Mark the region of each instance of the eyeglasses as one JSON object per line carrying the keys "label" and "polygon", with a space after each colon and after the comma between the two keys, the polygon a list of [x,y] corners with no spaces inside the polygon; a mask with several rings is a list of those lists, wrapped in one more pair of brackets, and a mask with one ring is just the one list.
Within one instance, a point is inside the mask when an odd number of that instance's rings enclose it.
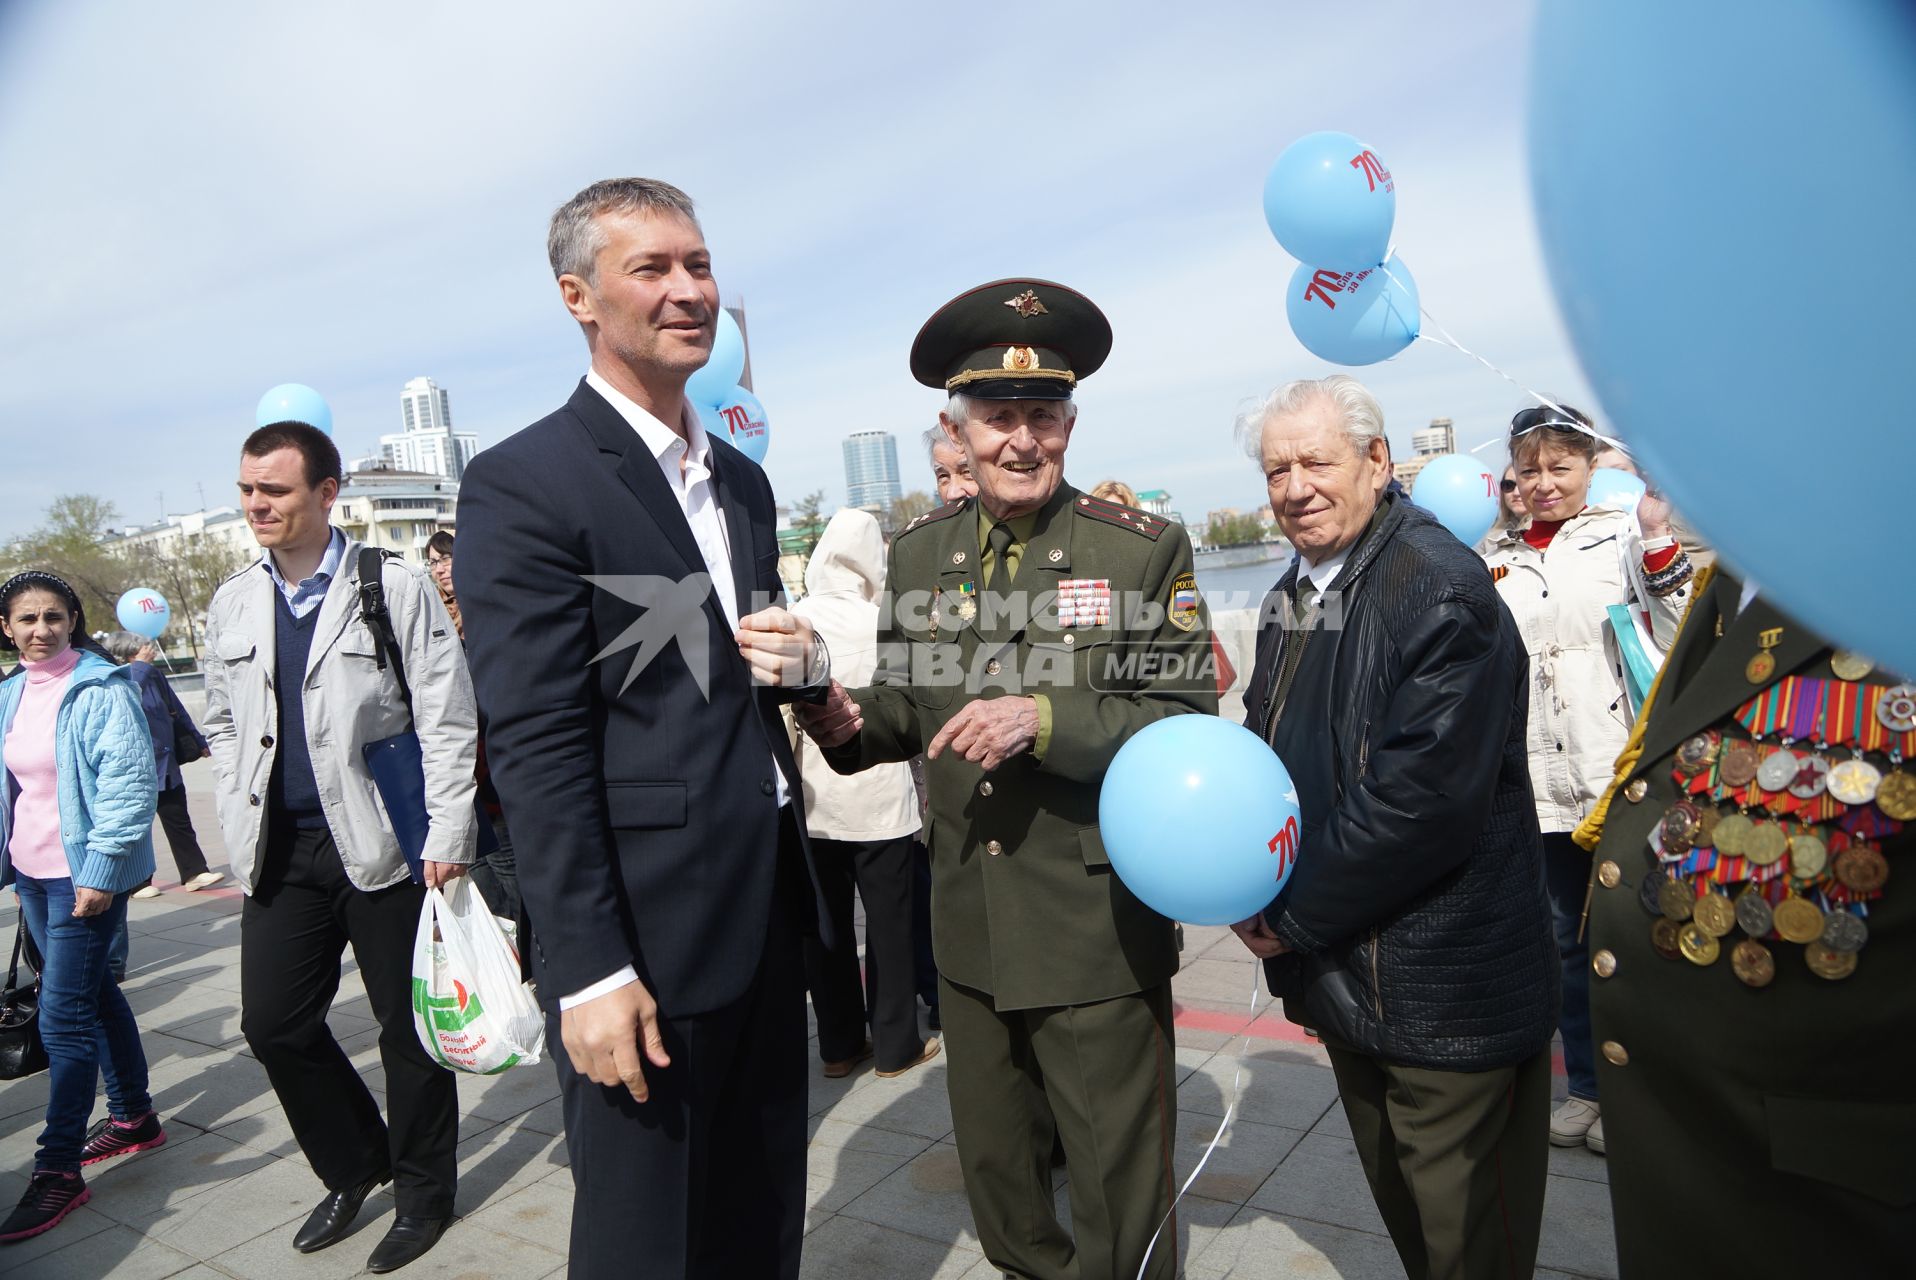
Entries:
{"label": "eyeglasses", "polygon": [[1518,487],[1517,480],[1506,478],[1501,481],[1500,490],[1504,493],[1510,493],[1515,491]]}
{"label": "eyeglasses", "polygon": [[432,555],[427,557],[426,564],[430,567],[436,567],[451,563],[451,557]]}

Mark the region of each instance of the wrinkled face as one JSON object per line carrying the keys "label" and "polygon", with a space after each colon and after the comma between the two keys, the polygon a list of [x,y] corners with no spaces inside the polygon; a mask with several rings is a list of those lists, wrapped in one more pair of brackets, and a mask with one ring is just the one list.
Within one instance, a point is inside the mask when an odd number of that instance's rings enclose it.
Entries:
{"label": "wrinkled face", "polygon": [[266,550],[293,553],[323,548],[331,535],[329,513],[338,492],[338,482],[329,476],[316,487],[307,484],[303,457],[297,449],[286,447],[261,456],[242,455],[239,484],[243,510],[259,545]]}
{"label": "wrinkled face", "polygon": [[429,551],[426,562],[430,574],[443,595],[449,596],[453,595],[453,555]]}
{"label": "wrinkled face", "polygon": [[698,226],[675,213],[604,213],[595,220],[607,239],[595,258],[595,281],[589,282],[569,273],[558,280],[568,310],[584,326],[596,362],[607,357],[642,378],[661,377],[681,383],[710,359],[720,302],[708,250]]}
{"label": "wrinkled face", "polygon": [[74,623],[72,611],[60,594],[40,588],[30,588],[17,594],[7,608],[5,617],[0,619],[0,626],[26,661],[41,662],[57,657],[69,647]]}
{"label": "wrinkled face", "polygon": [[946,440],[934,445],[930,451],[936,490],[941,503],[950,504],[978,494],[977,486],[972,477],[969,463],[961,447]]}
{"label": "wrinkled face", "polygon": [[1522,518],[1527,512],[1517,480],[1515,466],[1506,468],[1501,484],[1501,499],[1504,512],[1512,518]]}
{"label": "wrinkled face", "polygon": [[973,416],[960,424],[941,414],[941,424],[966,455],[981,504],[996,518],[1009,519],[1036,511],[1053,496],[1063,478],[1062,463],[1072,426],[1066,420],[1066,402],[1057,400],[971,401]]}
{"label": "wrinkled face", "polygon": [[1303,557],[1315,563],[1353,546],[1368,524],[1391,475],[1388,446],[1381,438],[1373,439],[1361,453],[1354,446],[1333,403],[1320,399],[1291,414],[1272,417],[1264,426],[1261,455],[1270,502],[1281,531]]}
{"label": "wrinkled face", "polygon": [[1570,450],[1545,440],[1528,458],[1518,461],[1515,466],[1521,497],[1533,519],[1549,522],[1564,521],[1579,512],[1585,506],[1592,470],[1591,461]]}

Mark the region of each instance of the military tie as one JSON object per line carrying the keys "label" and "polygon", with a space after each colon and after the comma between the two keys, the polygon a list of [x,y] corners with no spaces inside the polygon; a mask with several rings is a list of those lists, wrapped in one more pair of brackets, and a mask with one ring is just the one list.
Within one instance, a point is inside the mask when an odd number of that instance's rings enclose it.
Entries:
{"label": "military tie", "polygon": [[1010,590],[1012,573],[1008,554],[1015,536],[1008,524],[1000,522],[994,524],[987,533],[987,544],[992,556],[992,562],[986,569],[982,606],[986,635],[1007,626],[1014,615],[1011,606]]}

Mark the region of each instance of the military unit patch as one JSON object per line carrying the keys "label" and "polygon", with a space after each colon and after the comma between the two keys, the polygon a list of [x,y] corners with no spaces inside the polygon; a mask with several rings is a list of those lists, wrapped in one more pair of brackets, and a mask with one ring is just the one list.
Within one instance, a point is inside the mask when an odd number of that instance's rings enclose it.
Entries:
{"label": "military unit patch", "polygon": [[1195,628],[1200,613],[1200,598],[1194,575],[1188,572],[1177,575],[1172,585],[1168,619],[1175,626],[1188,632]]}

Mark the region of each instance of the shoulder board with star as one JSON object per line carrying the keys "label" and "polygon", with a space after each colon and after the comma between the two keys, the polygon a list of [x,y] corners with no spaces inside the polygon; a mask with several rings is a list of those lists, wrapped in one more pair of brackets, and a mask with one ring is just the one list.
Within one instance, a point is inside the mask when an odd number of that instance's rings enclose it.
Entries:
{"label": "shoulder board with star", "polygon": [[1172,523],[1163,517],[1081,493],[1073,502],[1073,507],[1079,515],[1132,531],[1155,542]]}
{"label": "shoulder board with star", "polygon": [[967,509],[968,501],[960,501],[947,504],[915,518],[894,536],[901,537],[920,528],[954,516]]}

